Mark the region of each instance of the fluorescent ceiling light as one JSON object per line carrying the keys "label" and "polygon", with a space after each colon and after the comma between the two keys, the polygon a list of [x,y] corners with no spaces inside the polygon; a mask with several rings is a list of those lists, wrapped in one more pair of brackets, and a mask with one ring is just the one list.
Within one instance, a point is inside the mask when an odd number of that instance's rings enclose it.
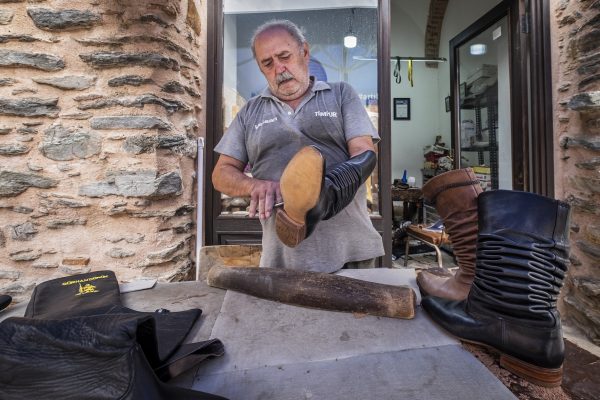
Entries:
{"label": "fluorescent ceiling light", "polygon": [[344,38],[344,46],[347,48],[355,48],[357,44],[357,37],[350,33],[346,36]]}
{"label": "fluorescent ceiling light", "polygon": [[474,44],[470,46],[470,54],[473,55],[481,55],[485,54],[487,50],[487,46],[484,44]]}

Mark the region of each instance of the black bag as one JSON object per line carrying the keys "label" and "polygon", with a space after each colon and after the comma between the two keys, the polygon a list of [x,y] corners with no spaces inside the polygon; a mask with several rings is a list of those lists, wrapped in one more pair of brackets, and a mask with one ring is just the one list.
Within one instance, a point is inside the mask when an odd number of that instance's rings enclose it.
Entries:
{"label": "black bag", "polygon": [[197,309],[180,312],[138,312],[122,306],[117,281],[113,271],[101,271],[47,281],[37,286],[27,307],[24,318],[9,318],[0,324],[0,391],[3,399],[47,399],[59,395],[61,399],[223,399],[221,397],[168,385],[163,383],[208,357],[221,355],[225,352],[219,339],[181,345],[202,311]]}

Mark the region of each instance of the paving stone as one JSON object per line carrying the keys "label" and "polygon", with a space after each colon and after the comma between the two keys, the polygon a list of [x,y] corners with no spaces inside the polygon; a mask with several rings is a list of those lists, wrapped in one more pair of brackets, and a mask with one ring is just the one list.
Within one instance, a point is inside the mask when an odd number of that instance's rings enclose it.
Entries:
{"label": "paving stone", "polygon": [[[204,362],[197,373],[193,389],[223,396],[231,400],[250,400],[325,399],[329,400],[402,399],[420,400],[441,399],[477,400],[484,399],[515,399],[514,395],[474,357],[459,346],[445,346],[365,355],[318,362],[303,362],[284,365],[263,366],[248,370],[238,370],[221,373],[210,373],[211,365],[219,359]],[[225,341],[226,354],[230,347]]]}

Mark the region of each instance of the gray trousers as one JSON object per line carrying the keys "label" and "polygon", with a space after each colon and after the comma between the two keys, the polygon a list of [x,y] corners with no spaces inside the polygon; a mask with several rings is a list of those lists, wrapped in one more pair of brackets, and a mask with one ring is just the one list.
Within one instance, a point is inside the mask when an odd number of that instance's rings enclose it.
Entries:
{"label": "gray trousers", "polygon": [[347,262],[342,268],[343,269],[365,269],[374,268],[375,266],[375,258],[374,258],[366,260],[358,261]]}

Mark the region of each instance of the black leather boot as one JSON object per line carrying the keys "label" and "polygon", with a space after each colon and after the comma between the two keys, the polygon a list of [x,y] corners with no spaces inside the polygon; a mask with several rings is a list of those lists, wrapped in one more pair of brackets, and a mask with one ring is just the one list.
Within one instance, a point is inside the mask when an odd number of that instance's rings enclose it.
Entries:
{"label": "black leather boot", "polygon": [[316,146],[307,146],[300,150],[287,165],[280,180],[280,186],[283,199],[283,208],[278,208],[276,212],[276,230],[279,238],[286,246],[295,247],[312,233],[317,223],[322,220],[326,220],[336,215],[352,201],[357,191],[372,172],[376,164],[376,154],[372,151],[366,151],[332,167],[325,172],[325,160]]}
{"label": "black leather boot", "polygon": [[567,268],[568,252],[569,204],[531,193],[502,190],[481,193],[478,198],[479,228],[477,243],[475,279],[467,299],[462,301],[452,301],[433,296],[424,298],[421,304],[434,321],[451,333],[465,341],[479,343],[493,348],[501,353],[500,365],[535,384],[551,387],[561,384],[564,347],[560,318],[556,304]]}

